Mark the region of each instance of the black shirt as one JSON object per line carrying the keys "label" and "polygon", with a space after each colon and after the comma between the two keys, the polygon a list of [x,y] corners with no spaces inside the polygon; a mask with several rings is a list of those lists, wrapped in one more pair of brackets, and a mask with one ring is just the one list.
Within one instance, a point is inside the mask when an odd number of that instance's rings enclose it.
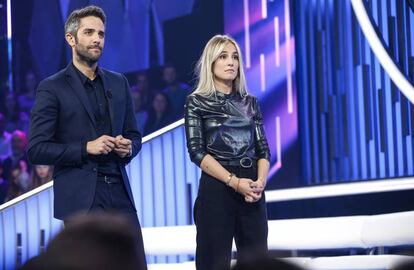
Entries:
{"label": "black shirt", "polygon": [[[96,72],[96,76],[94,80],[91,80],[75,67],[75,69],[78,73],[83,86],[86,92],[94,113],[95,120],[97,125],[96,130],[98,137],[105,135],[113,136],[111,126],[111,122],[110,118],[108,102],[102,79],[99,73],[97,68]],[[115,152],[111,152],[106,155],[86,155],[86,142],[85,144],[85,154],[89,160],[94,161],[98,163],[98,174],[113,175],[121,175],[117,161],[118,161],[119,157]]]}

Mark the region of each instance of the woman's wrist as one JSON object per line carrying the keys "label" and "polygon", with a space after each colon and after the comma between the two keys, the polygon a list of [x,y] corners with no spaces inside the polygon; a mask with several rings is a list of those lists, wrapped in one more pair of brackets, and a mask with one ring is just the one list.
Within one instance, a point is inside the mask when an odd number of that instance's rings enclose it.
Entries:
{"label": "woman's wrist", "polygon": [[229,184],[230,187],[234,189],[234,191],[238,192],[236,191],[238,191],[239,181],[240,183],[240,178],[239,178],[236,176],[234,174]]}
{"label": "woman's wrist", "polygon": [[266,184],[266,179],[262,177],[260,177],[256,180],[264,187]]}

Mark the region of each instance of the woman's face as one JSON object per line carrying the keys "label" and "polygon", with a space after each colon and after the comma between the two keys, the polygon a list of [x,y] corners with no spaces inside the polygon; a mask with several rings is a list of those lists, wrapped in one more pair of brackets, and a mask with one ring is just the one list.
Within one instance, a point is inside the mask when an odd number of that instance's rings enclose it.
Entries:
{"label": "woman's face", "polygon": [[162,113],[166,110],[167,102],[166,98],[161,94],[157,94],[154,98],[153,103],[153,107],[156,113]]}
{"label": "woman's face", "polygon": [[36,165],[35,170],[37,175],[40,179],[44,179],[49,176],[50,167],[47,165]]}
{"label": "woman's face", "polygon": [[227,82],[225,83],[231,82],[235,80],[238,74],[239,64],[239,56],[236,48],[234,44],[230,42],[228,42],[223,50],[217,59],[213,64],[213,73],[216,81]]}

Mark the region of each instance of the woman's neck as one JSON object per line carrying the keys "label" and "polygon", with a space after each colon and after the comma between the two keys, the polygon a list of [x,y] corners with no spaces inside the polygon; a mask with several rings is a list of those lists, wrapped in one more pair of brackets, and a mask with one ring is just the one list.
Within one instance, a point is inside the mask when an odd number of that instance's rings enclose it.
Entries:
{"label": "woman's neck", "polygon": [[215,80],[214,83],[216,90],[225,94],[230,94],[232,92],[233,88],[233,82],[231,81],[227,81]]}

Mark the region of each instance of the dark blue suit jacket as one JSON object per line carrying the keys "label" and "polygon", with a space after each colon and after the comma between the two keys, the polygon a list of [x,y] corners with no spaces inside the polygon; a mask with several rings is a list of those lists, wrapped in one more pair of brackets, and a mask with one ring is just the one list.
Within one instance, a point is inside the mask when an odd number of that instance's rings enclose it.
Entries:
{"label": "dark blue suit jacket", "polygon": [[[70,215],[76,212],[88,210],[92,204],[95,192],[97,177],[97,164],[89,160],[82,160],[82,145],[97,138],[95,118],[87,95],[73,64],[69,64],[66,68],[44,80],[38,86],[35,103],[31,113],[28,155],[30,162],[34,164],[54,165],[54,216],[59,219],[65,219]],[[99,69],[105,91],[111,93],[108,97],[108,103],[111,120],[112,134],[106,134],[113,136],[122,135],[132,141],[132,156],[128,158],[118,158],[117,162],[120,168],[126,189],[133,204],[133,198],[129,181],[124,166],[141,150],[141,135],[137,129],[128,83],[125,77],[121,74],[105,70]]]}

